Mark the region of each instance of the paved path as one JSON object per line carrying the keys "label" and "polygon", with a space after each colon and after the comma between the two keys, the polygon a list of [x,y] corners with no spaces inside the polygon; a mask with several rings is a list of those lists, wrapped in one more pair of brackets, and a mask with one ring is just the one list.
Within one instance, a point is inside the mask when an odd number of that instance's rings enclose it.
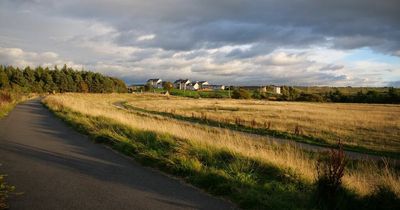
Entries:
{"label": "paved path", "polygon": [[167,176],[155,170],[141,166],[128,158],[124,157],[101,145],[91,142],[87,137],[76,132],[67,126],[63,122],[56,118],[36,100],[32,100],[18,106],[5,118],[0,121],[0,172],[8,174],[8,181],[17,187],[17,192],[24,192],[24,194],[11,200],[11,209],[27,209],[31,210],[42,209],[56,210],[61,209],[85,210],[94,209],[98,210],[105,209],[203,209],[231,209],[236,206],[226,201],[215,198],[176,179]]}

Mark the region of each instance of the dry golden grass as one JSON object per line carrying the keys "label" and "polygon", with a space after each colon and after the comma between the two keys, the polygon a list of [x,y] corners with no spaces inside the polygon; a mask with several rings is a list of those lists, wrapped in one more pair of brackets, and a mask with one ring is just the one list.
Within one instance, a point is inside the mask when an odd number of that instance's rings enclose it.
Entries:
{"label": "dry golden grass", "polygon": [[[307,181],[314,182],[316,175],[315,167],[316,161],[312,159],[301,150],[289,145],[277,145],[273,143],[266,137],[250,135],[225,129],[211,127],[184,122],[162,117],[158,117],[144,116],[122,110],[112,104],[116,102],[125,101],[132,103],[138,99],[138,104],[145,106],[147,100],[152,106],[156,107],[152,100],[164,103],[169,107],[175,102],[180,107],[178,99],[170,100],[152,96],[140,97],[129,94],[64,94],[48,96],[44,102],[54,107],[66,107],[74,111],[91,116],[101,116],[106,117],[133,128],[169,134],[184,139],[194,145],[204,148],[229,150],[233,153],[242,155],[246,157],[252,158],[268,164],[272,164],[284,170],[289,170],[294,171],[303,179]],[[390,167],[384,170],[379,169],[379,167],[372,162],[365,162],[364,166],[360,166],[355,170],[350,169],[344,178],[344,183],[348,188],[353,189],[362,195],[370,193],[378,186],[383,185],[390,187],[396,194],[400,196],[400,179]],[[204,100],[204,103],[218,103],[222,106],[228,101]],[[240,104],[244,109],[246,101],[232,101],[232,103]],[[247,101],[250,107],[254,106],[255,101]],[[261,107],[266,105],[260,103]],[[183,103],[188,100],[182,100]]]}
{"label": "dry golden grass", "polygon": [[203,117],[222,122],[235,123],[235,120],[239,119],[247,126],[262,128],[270,126],[270,129],[286,132],[294,133],[297,125],[305,135],[323,139],[330,143],[334,144],[340,139],[344,144],[354,146],[361,146],[365,148],[380,151],[400,152],[400,105],[354,104],[324,103],[284,102],[272,102],[256,100],[203,99],[192,99],[186,98],[143,95],[137,95],[127,100],[129,104],[135,107],[143,108],[149,110],[167,112],[187,116]]}
{"label": "dry golden grass", "polygon": [[7,115],[8,112],[11,111],[16,104],[22,101],[28,100],[38,96],[38,95],[33,93],[27,94],[21,93],[9,92],[4,90],[0,90],[0,118],[1,118]]}

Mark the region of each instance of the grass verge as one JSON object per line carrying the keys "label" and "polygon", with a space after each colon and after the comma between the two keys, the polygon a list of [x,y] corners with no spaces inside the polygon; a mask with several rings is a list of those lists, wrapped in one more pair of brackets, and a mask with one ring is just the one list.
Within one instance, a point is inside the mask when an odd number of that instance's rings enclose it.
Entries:
{"label": "grass verge", "polygon": [[0,210],[8,209],[9,208],[8,201],[9,198],[15,190],[15,187],[8,184],[5,179],[6,177],[6,175],[1,175],[0,173]]}
{"label": "grass verge", "polygon": [[12,94],[8,92],[4,91],[0,91],[0,118],[4,117],[5,116],[13,109],[16,104],[16,102],[19,100],[15,100],[15,96]]}
{"label": "grass verge", "polygon": [[336,202],[332,203],[318,202],[314,199],[317,192],[315,184],[302,178],[296,171],[280,168],[274,165],[263,162],[255,158],[246,157],[232,151],[202,146],[172,135],[132,128],[108,117],[85,115],[53,102],[45,105],[59,117],[79,131],[92,137],[96,142],[106,144],[126,155],[133,157],[143,164],[157,168],[166,172],[182,178],[188,182],[213,194],[226,197],[238,204],[241,208],[250,209],[369,209],[374,206],[378,206],[382,209],[395,209],[400,205],[400,201],[394,193],[383,187],[384,191],[361,197],[349,190],[343,188]]}
{"label": "grass verge", "polygon": [[0,90],[0,119],[6,116],[17,104],[34,96],[34,94],[27,94],[9,91],[4,90]]}

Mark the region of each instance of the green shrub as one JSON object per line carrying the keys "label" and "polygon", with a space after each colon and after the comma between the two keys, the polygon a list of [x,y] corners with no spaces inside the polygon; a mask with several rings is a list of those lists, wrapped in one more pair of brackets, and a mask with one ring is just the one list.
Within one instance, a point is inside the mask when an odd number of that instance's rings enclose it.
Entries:
{"label": "green shrub", "polygon": [[261,91],[255,90],[254,90],[251,97],[254,99],[262,99],[263,97],[263,95],[259,92]]}
{"label": "green shrub", "polygon": [[144,90],[150,92],[154,90],[153,86],[149,84],[145,84],[147,85],[144,85]]}
{"label": "green shrub", "polygon": [[232,93],[232,98],[237,99],[250,99],[251,97],[250,93],[247,90],[240,88],[239,89],[235,89]]}
{"label": "green shrub", "polygon": [[323,102],[325,101],[323,97],[322,96],[317,94],[313,94],[301,93],[299,97],[295,100],[300,101],[317,102]]}

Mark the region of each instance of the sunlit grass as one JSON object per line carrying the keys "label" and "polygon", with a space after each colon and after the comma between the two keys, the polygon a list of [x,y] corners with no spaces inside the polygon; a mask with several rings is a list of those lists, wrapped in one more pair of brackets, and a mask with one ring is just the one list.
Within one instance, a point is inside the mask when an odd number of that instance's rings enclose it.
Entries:
{"label": "sunlit grass", "polygon": [[0,118],[4,117],[5,116],[14,108],[16,104],[22,101],[24,101],[37,96],[36,94],[29,94],[14,92],[12,92],[4,90],[0,90]]}
{"label": "sunlit grass", "polygon": [[[306,153],[301,150],[289,145],[277,145],[273,143],[266,137],[251,135],[226,129],[203,126],[162,117],[154,117],[132,113],[120,109],[113,104],[116,102],[129,100],[131,102],[137,99],[136,97],[128,94],[110,94],[106,95],[94,94],[62,94],[64,95],[49,96],[44,101],[55,110],[60,110],[66,108],[90,116],[109,118],[130,128],[170,135],[186,141],[191,145],[203,149],[207,151],[222,150],[248,158],[259,161],[266,164],[271,164],[285,171],[296,174],[300,179],[310,183],[315,181],[316,173],[315,166],[316,160]],[[359,195],[366,195],[372,192],[377,188],[381,186],[387,186],[400,196],[400,180],[392,167],[383,168],[379,165],[373,162],[365,162],[358,163],[353,167],[349,167],[345,175],[344,182],[345,186],[356,191]]]}
{"label": "sunlit grass", "polygon": [[169,97],[145,95],[136,95],[126,99],[129,105],[140,108],[190,117],[204,118],[225,123],[229,123],[233,124],[239,120],[241,124],[249,127],[262,128],[294,134],[297,126],[303,135],[321,139],[331,144],[335,144],[340,139],[345,145],[358,147],[357,146],[376,151],[400,152],[400,117],[400,105],[392,105],[358,104],[322,103],[282,102],[272,102],[256,100],[203,99],[191,99],[175,97]]}

